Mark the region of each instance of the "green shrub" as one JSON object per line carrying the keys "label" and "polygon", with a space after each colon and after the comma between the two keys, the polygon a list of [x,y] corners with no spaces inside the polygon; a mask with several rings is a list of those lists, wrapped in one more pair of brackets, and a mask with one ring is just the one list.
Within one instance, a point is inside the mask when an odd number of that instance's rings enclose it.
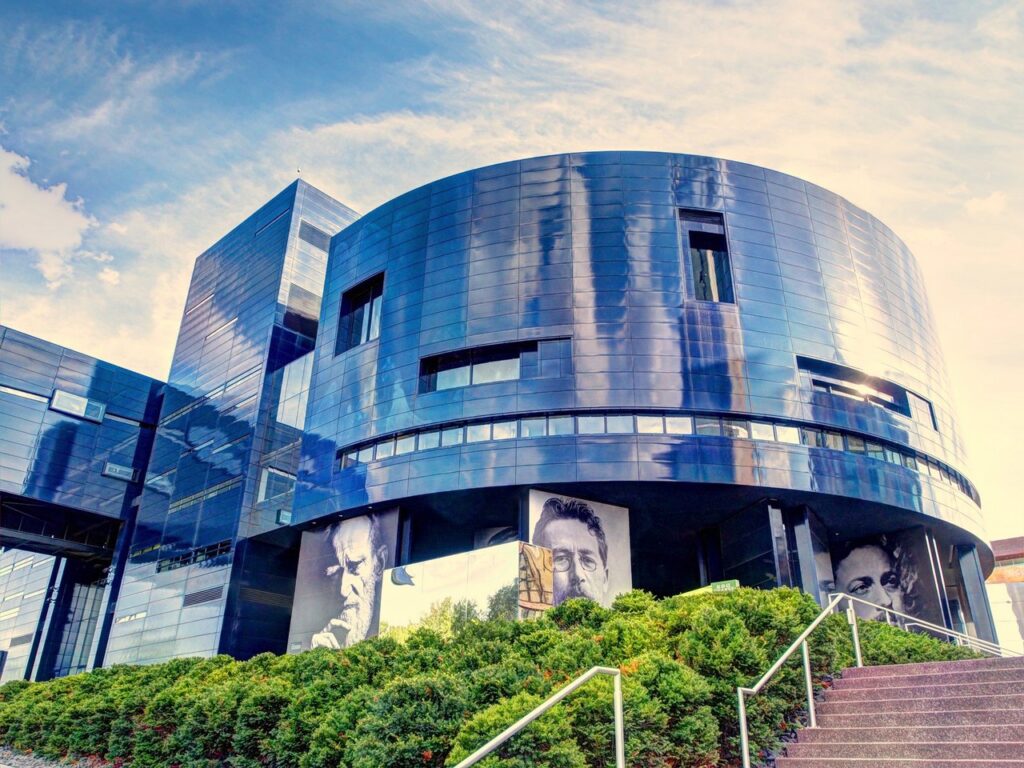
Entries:
{"label": "green shrub", "polygon": [[[403,630],[400,637],[373,638],[341,651],[319,649],[295,655],[262,654],[242,663],[226,657],[178,660],[145,667],[119,666],[43,683],[12,682],[0,687],[0,744],[54,759],[91,758],[133,768],[426,768],[456,763],[578,675],[597,664],[622,669],[628,764],[665,768],[731,765],[737,762],[736,686],[751,686],[820,611],[812,599],[794,590],[738,590],[723,594],[704,594],[658,599],[640,590],[618,597],[610,610],[585,600],[570,600],[535,621],[481,620],[465,606],[450,606],[438,627]],[[599,677],[515,737],[484,766],[575,766],[609,764],[613,754],[612,681]],[[748,703],[754,751],[773,745],[780,728],[805,701],[799,653]],[[859,622],[865,664],[972,658],[973,652],[877,622]],[[812,668],[820,677],[854,664],[846,615],[826,619],[810,641]]]}

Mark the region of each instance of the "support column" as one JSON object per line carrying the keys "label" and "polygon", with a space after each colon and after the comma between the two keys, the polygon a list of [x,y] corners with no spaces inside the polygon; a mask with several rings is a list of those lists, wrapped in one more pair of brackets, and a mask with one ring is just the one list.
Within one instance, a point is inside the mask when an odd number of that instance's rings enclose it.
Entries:
{"label": "support column", "polygon": [[998,642],[993,618],[987,596],[984,577],[981,568],[976,546],[972,544],[956,546],[962,576],[965,595],[969,605],[977,635],[980,639],[992,642]]}

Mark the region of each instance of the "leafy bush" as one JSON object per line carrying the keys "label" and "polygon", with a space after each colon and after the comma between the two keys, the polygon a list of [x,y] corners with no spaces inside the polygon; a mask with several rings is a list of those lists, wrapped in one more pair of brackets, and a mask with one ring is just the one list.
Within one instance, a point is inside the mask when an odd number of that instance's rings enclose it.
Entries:
{"label": "leafy bush", "polygon": [[[54,759],[85,758],[138,768],[350,768],[454,765],[562,686],[594,665],[618,667],[623,673],[627,763],[651,768],[710,767],[737,762],[736,686],[751,686],[818,613],[818,605],[795,590],[742,590],[659,599],[639,590],[619,597],[610,610],[585,600],[570,600],[539,619],[523,622],[504,620],[509,598],[492,607],[495,618],[483,621],[463,604],[445,605],[430,626],[371,639],[341,651],[319,649],[288,657],[263,654],[242,663],[226,657],[183,659],[146,667],[119,666],[43,683],[15,681],[0,687],[0,744]],[[491,768],[573,768],[610,763],[613,753],[613,681],[599,677],[521,732],[482,764]],[[973,652],[876,622],[859,622],[866,664],[969,658]],[[799,655],[748,706],[754,751],[773,744],[781,725],[805,703]],[[828,618],[811,639],[812,666],[818,676],[829,674],[854,663],[849,629],[844,614]]]}

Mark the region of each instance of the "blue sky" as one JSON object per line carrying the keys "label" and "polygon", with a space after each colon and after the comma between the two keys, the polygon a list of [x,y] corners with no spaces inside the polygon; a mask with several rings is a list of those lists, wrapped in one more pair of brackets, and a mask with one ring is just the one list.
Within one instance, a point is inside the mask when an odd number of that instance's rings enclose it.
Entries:
{"label": "blue sky", "polygon": [[980,486],[995,537],[1024,534],[1024,516],[1014,482],[1021,461],[1024,300],[1024,0],[956,3],[772,0],[768,2],[318,2],[7,2],[0,4],[0,322],[162,378],[167,371],[193,259],[226,230],[302,172],[302,177],[362,212],[406,189],[466,168],[521,156],[590,149],[655,149],[718,155],[773,167],[829,187],[882,218],[904,238],[923,265],[973,461],[968,473]]}

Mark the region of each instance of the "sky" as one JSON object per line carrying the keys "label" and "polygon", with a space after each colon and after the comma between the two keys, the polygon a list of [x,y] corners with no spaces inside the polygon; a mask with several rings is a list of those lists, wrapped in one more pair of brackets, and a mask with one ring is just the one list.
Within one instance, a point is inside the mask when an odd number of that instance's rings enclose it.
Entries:
{"label": "sky", "polygon": [[194,257],[301,173],[301,177],[362,213],[406,190],[461,170],[514,158],[568,151],[646,149],[720,156],[775,168],[824,186],[878,216],[901,236],[921,262],[944,347],[970,458],[967,474],[980,488],[992,538],[1024,535],[1024,510],[1015,481],[1024,457],[1017,436],[1024,434],[1024,253],[1024,0],[955,2],[807,0],[634,2],[487,1],[354,2],[50,1],[0,2],[0,322],[159,378],[166,378]]}

